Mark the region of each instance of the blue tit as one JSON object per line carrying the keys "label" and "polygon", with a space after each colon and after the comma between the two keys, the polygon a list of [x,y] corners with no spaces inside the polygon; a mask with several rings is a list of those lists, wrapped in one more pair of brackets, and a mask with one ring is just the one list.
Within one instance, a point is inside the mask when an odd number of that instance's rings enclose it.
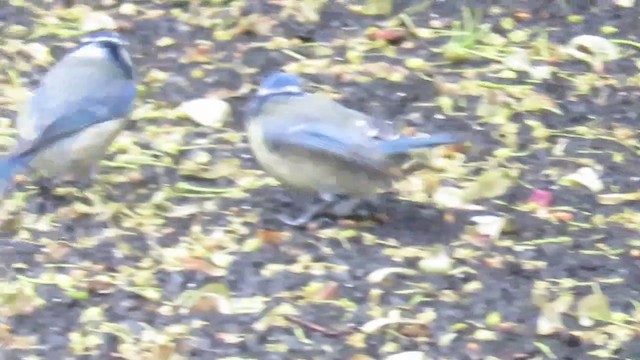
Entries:
{"label": "blue tit", "polygon": [[366,199],[376,194],[378,190],[389,187],[394,177],[401,175],[394,161],[394,155],[404,154],[414,149],[431,147],[459,142],[456,136],[446,133],[420,137],[382,137],[372,118],[367,115],[344,106],[324,95],[306,93],[303,89],[302,80],[295,75],[279,72],[264,79],[251,102],[247,115],[246,126],[249,144],[256,159],[266,172],[283,184],[303,191],[319,193],[322,202],[310,208],[296,219],[280,215],[279,219],[289,225],[302,226],[337,203],[346,196],[353,199]]}
{"label": "blue tit", "polygon": [[97,173],[97,169],[108,148],[126,124],[126,118],[131,112],[136,94],[136,83],[131,58],[125,47],[127,43],[117,34],[110,32],[98,32],[83,38],[78,46],[67,54],[45,74],[26,105],[19,114],[16,123],[19,137],[16,149],[9,155],[0,161],[0,185],[4,188],[11,184],[15,174],[30,168],[45,178],[80,181],[84,183],[92,181]]}

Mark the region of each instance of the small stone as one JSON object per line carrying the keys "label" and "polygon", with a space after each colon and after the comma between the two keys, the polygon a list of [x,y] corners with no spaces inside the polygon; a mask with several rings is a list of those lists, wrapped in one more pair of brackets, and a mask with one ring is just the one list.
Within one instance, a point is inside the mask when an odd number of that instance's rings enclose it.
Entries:
{"label": "small stone", "polygon": [[83,19],[80,27],[82,31],[86,33],[93,32],[100,30],[113,30],[117,29],[117,23],[112,17],[105,13],[99,12],[89,12]]}
{"label": "small stone", "polygon": [[216,127],[220,127],[230,119],[232,114],[231,106],[225,101],[215,98],[210,97],[208,98],[195,99],[182,103],[177,110],[188,116],[192,120],[201,125]]}
{"label": "small stone", "polygon": [[137,6],[135,4],[129,3],[124,3],[120,5],[119,9],[119,13],[123,15],[131,16],[135,16],[137,14],[138,10]]}

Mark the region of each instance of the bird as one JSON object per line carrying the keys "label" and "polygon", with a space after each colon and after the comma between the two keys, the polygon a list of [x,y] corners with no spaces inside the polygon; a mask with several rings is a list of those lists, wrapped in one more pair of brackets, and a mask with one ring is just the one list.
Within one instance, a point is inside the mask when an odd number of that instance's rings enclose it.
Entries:
{"label": "bird", "polygon": [[378,190],[389,187],[394,178],[401,175],[394,159],[415,149],[458,143],[462,139],[451,133],[441,133],[417,137],[406,137],[383,135],[370,116],[347,107],[323,94],[305,92],[302,79],[294,74],[278,71],[263,79],[248,106],[245,118],[245,125],[249,146],[257,162],[263,170],[282,184],[295,189],[318,194],[321,201],[294,218],[281,214],[277,217],[283,223],[294,226],[303,226],[341,201],[348,199],[366,199],[375,195]]}
{"label": "bird", "polygon": [[80,184],[90,184],[96,176],[98,167],[108,148],[126,124],[126,120],[133,108],[136,92],[136,83],[133,64],[129,53],[126,48],[127,43],[119,34],[109,31],[99,31],[87,35],[43,76],[40,83],[17,116],[16,125],[18,136],[16,148],[8,155],[0,160],[0,189],[3,193],[11,186],[16,175],[27,170],[32,170],[45,179],[55,179],[76,181]]}

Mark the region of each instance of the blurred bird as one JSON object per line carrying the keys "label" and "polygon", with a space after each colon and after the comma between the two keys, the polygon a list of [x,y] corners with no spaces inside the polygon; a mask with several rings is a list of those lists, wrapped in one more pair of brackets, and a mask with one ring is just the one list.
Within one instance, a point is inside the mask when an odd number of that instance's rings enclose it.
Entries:
{"label": "blurred bird", "polygon": [[87,185],[95,177],[99,163],[104,156],[107,149],[125,125],[126,119],[132,108],[136,93],[136,87],[131,58],[124,46],[126,42],[117,34],[110,32],[98,32],[83,38],[79,46],[66,55],[49,70],[16,120],[16,126],[19,134],[18,145],[12,153],[0,161],[0,187],[4,190],[11,185],[15,175],[23,170],[32,169],[46,178],[78,181]]}
{"label": "blurred bird", "polygon": [[365,199],[375,194],[378,189],[390,186],[393,177],[401,174],[394,164],[394,156],[404,154],[414,149],[454,143],[460,141],[451,134],[444,133],[426,137],[390,137],[382,135],[369,116],[345,107],[322,94],[311,94],[304,92],[301,78],[280,71],[263,80],[248,111],[246,123],[249,143],[255,157],[265,171],[282,183],[300,190],[319,193],[322,201],[309,209],[297,218],[292,218],[282,215],[278,217],[284,223],[295,226],[302,226],[347,197],[354,199]]}

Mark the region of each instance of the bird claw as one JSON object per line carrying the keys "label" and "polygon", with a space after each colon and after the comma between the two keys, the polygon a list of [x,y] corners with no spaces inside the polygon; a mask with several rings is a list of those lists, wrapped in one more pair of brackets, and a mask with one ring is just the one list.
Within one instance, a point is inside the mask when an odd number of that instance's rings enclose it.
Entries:
{"label": "bird claw", "polygon": [[320,194],[321,203],[314,205],[297,218],[290,217],[283,214],[278,215],[277,219],[284,224],[295,227],[303,227],[320,215],[329,215],[341,218],[358,214],[357,210],[361,205],[365,204],[372,208],[368,212],[373,213],[376,206],[368,201],[364,201],[360,199],[352,199],[344,195],[336,194]]}
{"label": "bird claw", "polygon": [[46,177],[42,177],[34,182],[34,184],[38,189],[38,190],[42,196],[48,196],[52,194],[55,187],[55,185],[51,178]]}
{"label": "bird claw", "polygon": [[35,185],[39,188],[40,195],[46,197],[52,196],[57,197],[61,196],[63,197],[71,195],[72,196],[81,196],[88,192],[93,184],[90,178],[80,180],[72,178],[60,180],[55,180],[49,177],[43,177],[36,181]]}
{"label": "bird claw", "polygon": [[72,181],[68,183],[69,185],[78,189],[82,193],[86,192],[93,186],[93,182],[91,178],[86,178],[88,179],[76,180]]}
{"label": "bird claw", "polygon": [[303,215],[297,218],[293,218],[289,216],[281,214],[277,216],[278,220],[287,225],[295,227],[302,227],[307,224],[312,220],[314,216],[307,216],[307,214],[303,214]]}
{"label": "bird claw", "polygon": [[278,220],[287,225],[297,227],[302,227],[306,225],[315,218],[320,215],[326,212],[326,210],[333,206],[340,198],[336,197],[336,198],[330,200],[326,200],[310,208],[297,218],[292,218],[286,215],[281,214],[277,216]]}
{"label": "bird claw", "polygon": [[359,199],[351,199],[345,198],[338,201],[334,204],[330,212],[337,217],[341,218],[348,217],[354,215],[363,202],[363,200]]}

